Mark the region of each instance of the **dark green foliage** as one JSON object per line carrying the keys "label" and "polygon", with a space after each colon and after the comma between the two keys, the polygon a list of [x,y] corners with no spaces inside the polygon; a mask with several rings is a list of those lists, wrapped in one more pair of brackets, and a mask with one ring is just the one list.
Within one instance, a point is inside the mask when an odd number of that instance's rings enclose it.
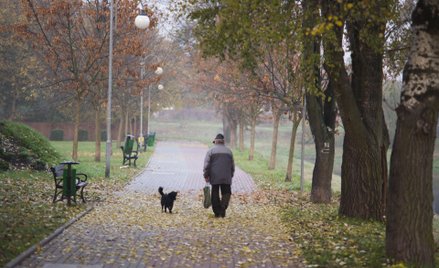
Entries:
{"label": "dark green foliage", "polygon": [[88,141],[88,131],[84,130],[79,130],[78,136],[78,140],[81,141]]}
{"label": "dark green foliage", "polygon": [[9,163],[6,161],[0,158],[0,171],[5,171],[9,169]]}
{"label": "dark green foliage", "polygon": [[50,134],[50,140],[55,141],[63,141],[64,137],[64,133],[63,130],[57,129],[53,130],[52,130]]}
{"label": "dark green foliage", "polygon": [[[39,133],[28,127],[22,124],[8,121],[0,121],[0,144],[2,149],[0,151],[0,159],[5,162],[16,168],[28,168],[40,170],[45,169],[46,164],[50,164],[57,163],[60,155],[55,151],[46,138]],[[1,164],[2,167],[6,167],[6,164]]]}

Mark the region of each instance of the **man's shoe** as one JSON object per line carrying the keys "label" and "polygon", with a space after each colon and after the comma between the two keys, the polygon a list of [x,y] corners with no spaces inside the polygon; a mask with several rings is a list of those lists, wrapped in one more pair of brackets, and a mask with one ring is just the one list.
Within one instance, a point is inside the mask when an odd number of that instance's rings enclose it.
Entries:
{"label": "man's shoe", "polygon": [[223,219],[226,215],[226,211],[224,209],[220,215]]}

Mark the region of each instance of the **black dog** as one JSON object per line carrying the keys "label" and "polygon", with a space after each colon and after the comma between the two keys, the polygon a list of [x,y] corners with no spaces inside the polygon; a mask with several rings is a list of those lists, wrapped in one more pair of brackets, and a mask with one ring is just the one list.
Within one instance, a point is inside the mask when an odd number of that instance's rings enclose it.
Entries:
{"label": "black dog", "polygon": [[173,191],[167,194],[164,194],[163,189],[163,187],[159,187],[159,189],[158,190],[161,195],[161,199],[162,213],[164,209],[165,214],[168,208],[170,214],[171,212],[172,214],[172,210],[174,202],[175,201],[177,196],[177,192]]}

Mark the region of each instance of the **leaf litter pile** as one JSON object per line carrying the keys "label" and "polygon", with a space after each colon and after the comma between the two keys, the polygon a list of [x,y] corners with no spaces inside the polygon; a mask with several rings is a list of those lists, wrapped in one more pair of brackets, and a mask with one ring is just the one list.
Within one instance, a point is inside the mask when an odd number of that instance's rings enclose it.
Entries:
{"label": "leaf litter pile", "polygon": [[124,192],[116,195],[99,205],[95,209],[65,231],[56,239],[41,249],[22,265],[27,266],[40,266],[45,263],[103,264],[107,267],[118,267],[131,265],[141,267],[304,267],[300,254],[300,250],[296,248],[286,227],[281,221],[280,206],[265,192],[257,192],[247,195],[233,195],[226,218],[214,218],[212,210],[202,208],[202,192],[179,193],[172,214],[161,212],[160,199],[159,195],[150,195],[128,192]]}

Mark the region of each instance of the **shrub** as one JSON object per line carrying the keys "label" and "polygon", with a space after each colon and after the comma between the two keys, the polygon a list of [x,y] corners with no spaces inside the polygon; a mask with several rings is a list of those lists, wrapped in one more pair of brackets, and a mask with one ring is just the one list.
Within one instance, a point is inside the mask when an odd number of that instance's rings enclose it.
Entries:
{"label": "shrub", "polygon": [[64,139],[64,134],[63,130],[57,129],[53,130],[52,130],[50,134],[50,140],[55,141],[63,141]]}
{"label": "shrub", "polygon": [[0,126],[1,146],[3,148],[2,159],[12,164],[19,164],[14,162],[20,161],[27,162],[21,164],[29,164],[32,166],[33,163],[40,162],[37,166],[41,167],[41,163],[58,163],[60,156],[45,137],[31,128],[22,124],[9,121],[0,121]]}
{"label": "shrub", "polygon": [[0,158],[0,171],[5,171],[9,169],[9,163],[6,161]]}
{"label": "shrub", "polygon": [[81,141],[88,141],[88,131],[84,130],[79,130],[78,136],[78,140]]}

